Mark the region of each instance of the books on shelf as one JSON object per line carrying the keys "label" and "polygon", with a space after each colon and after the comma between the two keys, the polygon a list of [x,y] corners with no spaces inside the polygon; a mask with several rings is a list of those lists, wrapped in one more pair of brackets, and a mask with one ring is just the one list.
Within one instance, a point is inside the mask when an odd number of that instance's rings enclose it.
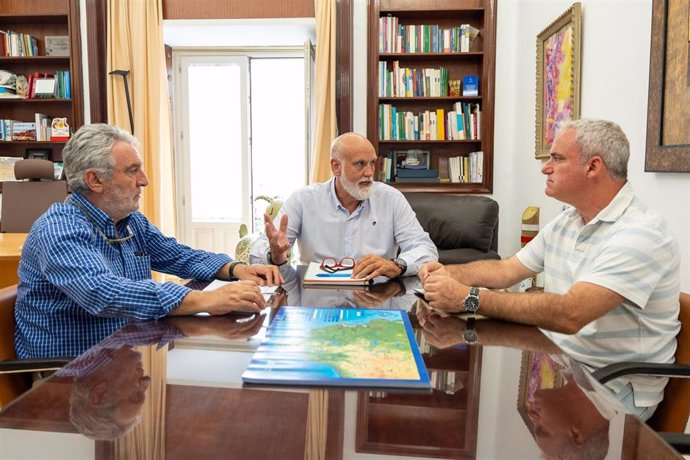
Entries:
{"label": "books on shelf", "polygon": [[480,31],[469,24],[462,24],[458,26],[446,27],[436,24],[401,24],[398,17],[389,14],[378,18],[379,30],[379,36],[378,43],[379,53],[450,53],[469,52],[472,44]]}
{"label": "books on shelf", "polygon": [[368,285],[372,283],[364,278],[352,278],[352,269],[338,271],[334,273],[330,273],[321,269],[319,263],[310,262],[304,276],[303,281],[303,286],[316,285],[330,285],[334,286],[341,285]]}
{"label": "books on shelf", "polygon": [[422,140],[481,140],[481,120],[482,112],[480,103],[457,102],[453,103],[453,109],[447,113],[443,108],[426,109],[417,113],[410,111],[403,111],[390,104],[379,104],[378,120],[379,136],[381,140],[417,141]]}
{"label": "books on shelf", "polygon": [[419,351],[407,313],[403,310],[386,310],[308,307],[282,307],[267,330],[265,338],[259,346],[242,378],[245,383],[308,386],[341,386],[345,387],[430,389],[430,380],[426,367]]}
{"label": "books on shelf", "polygon": [[457,183],[483,183],[483,151],[478,151],[476,152],[472,152],[466,156],[449,157],[450,182]]}
{"label": "books on shelf", "polygon": [[36,38],[30,35],[9,30],[5,31],[0,30],[0,56],[24,57],[25,56],[38,56],[38,43]]}

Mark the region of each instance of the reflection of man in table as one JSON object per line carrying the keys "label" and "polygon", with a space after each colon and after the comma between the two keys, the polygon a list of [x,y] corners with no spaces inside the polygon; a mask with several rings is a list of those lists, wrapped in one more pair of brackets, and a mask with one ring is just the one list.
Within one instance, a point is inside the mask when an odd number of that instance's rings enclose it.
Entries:
{"label": "reflection of man in table", "polygon": [[417,277],[398,278],[367,286],[302,286],[302,280],[303,270],[290,267],[285,267],[281,272],[285,281],[283,287],[287,294],[288,305],[354,308],[358,307],[386,309],[400,309],[409,310],[417,299],[414,295],[414,288],[422,286]]}

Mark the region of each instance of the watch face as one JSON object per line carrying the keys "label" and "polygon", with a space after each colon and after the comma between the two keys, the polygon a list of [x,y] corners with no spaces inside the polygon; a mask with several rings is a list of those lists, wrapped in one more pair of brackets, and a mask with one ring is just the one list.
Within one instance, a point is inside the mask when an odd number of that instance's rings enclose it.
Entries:
{"label": "watch face", "polygon": [[476,343],[478,339],[478,333],[474,330],[469,329],[464,331],[463,336],[464,339],[466,343],[471,344]]}
{"label": "watch face", "polygon": [[469,312],[476,312],[479,308],[479,296],[469,294],[465,299],[464,302],[465,310]]}

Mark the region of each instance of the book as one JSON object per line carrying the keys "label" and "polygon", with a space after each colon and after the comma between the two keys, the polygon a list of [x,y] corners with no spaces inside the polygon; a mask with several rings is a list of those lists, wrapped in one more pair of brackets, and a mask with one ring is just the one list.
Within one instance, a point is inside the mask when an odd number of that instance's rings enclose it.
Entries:
{"label": "book", "polygon": [[439,172],[435,169],[397,169],[397,178],[434,178],[439,177]]}
{"label": "book", "polygon": [[321,269],[319,263],[310,262],[303,279],[303,286],[316,285],[368,285],[372,282],[364,278],[352,278],[352,269],[338,271],[334,273],[327,272]]}
{"label": "book", "polygon": [[468,75],[463,77],[463,96],[479,96],[478,79],[478,75]]}
{"label": "book", "polygon": [[244,383],[286,385],[430,389],[430,378],[416,342],[407,312],[403,310],[390,310],[306,307],[281,307],[267,330],[265,338],[259,346],[242,377]]}

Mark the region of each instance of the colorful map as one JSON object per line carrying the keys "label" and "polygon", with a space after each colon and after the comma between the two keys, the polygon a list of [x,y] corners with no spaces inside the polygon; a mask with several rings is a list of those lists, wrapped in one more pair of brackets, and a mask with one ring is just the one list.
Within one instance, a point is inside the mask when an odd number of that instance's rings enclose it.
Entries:
{"label": "colorful map", "polygon": [[270,383],[277,384],[428,388],[429,384],[428,374],[413,336],[407,313],[402,310],[376,310],[333,308],[283,307],[275,317],[266,334],[266,338],[258,348],[247,370],[242,377],[247,383]]}

